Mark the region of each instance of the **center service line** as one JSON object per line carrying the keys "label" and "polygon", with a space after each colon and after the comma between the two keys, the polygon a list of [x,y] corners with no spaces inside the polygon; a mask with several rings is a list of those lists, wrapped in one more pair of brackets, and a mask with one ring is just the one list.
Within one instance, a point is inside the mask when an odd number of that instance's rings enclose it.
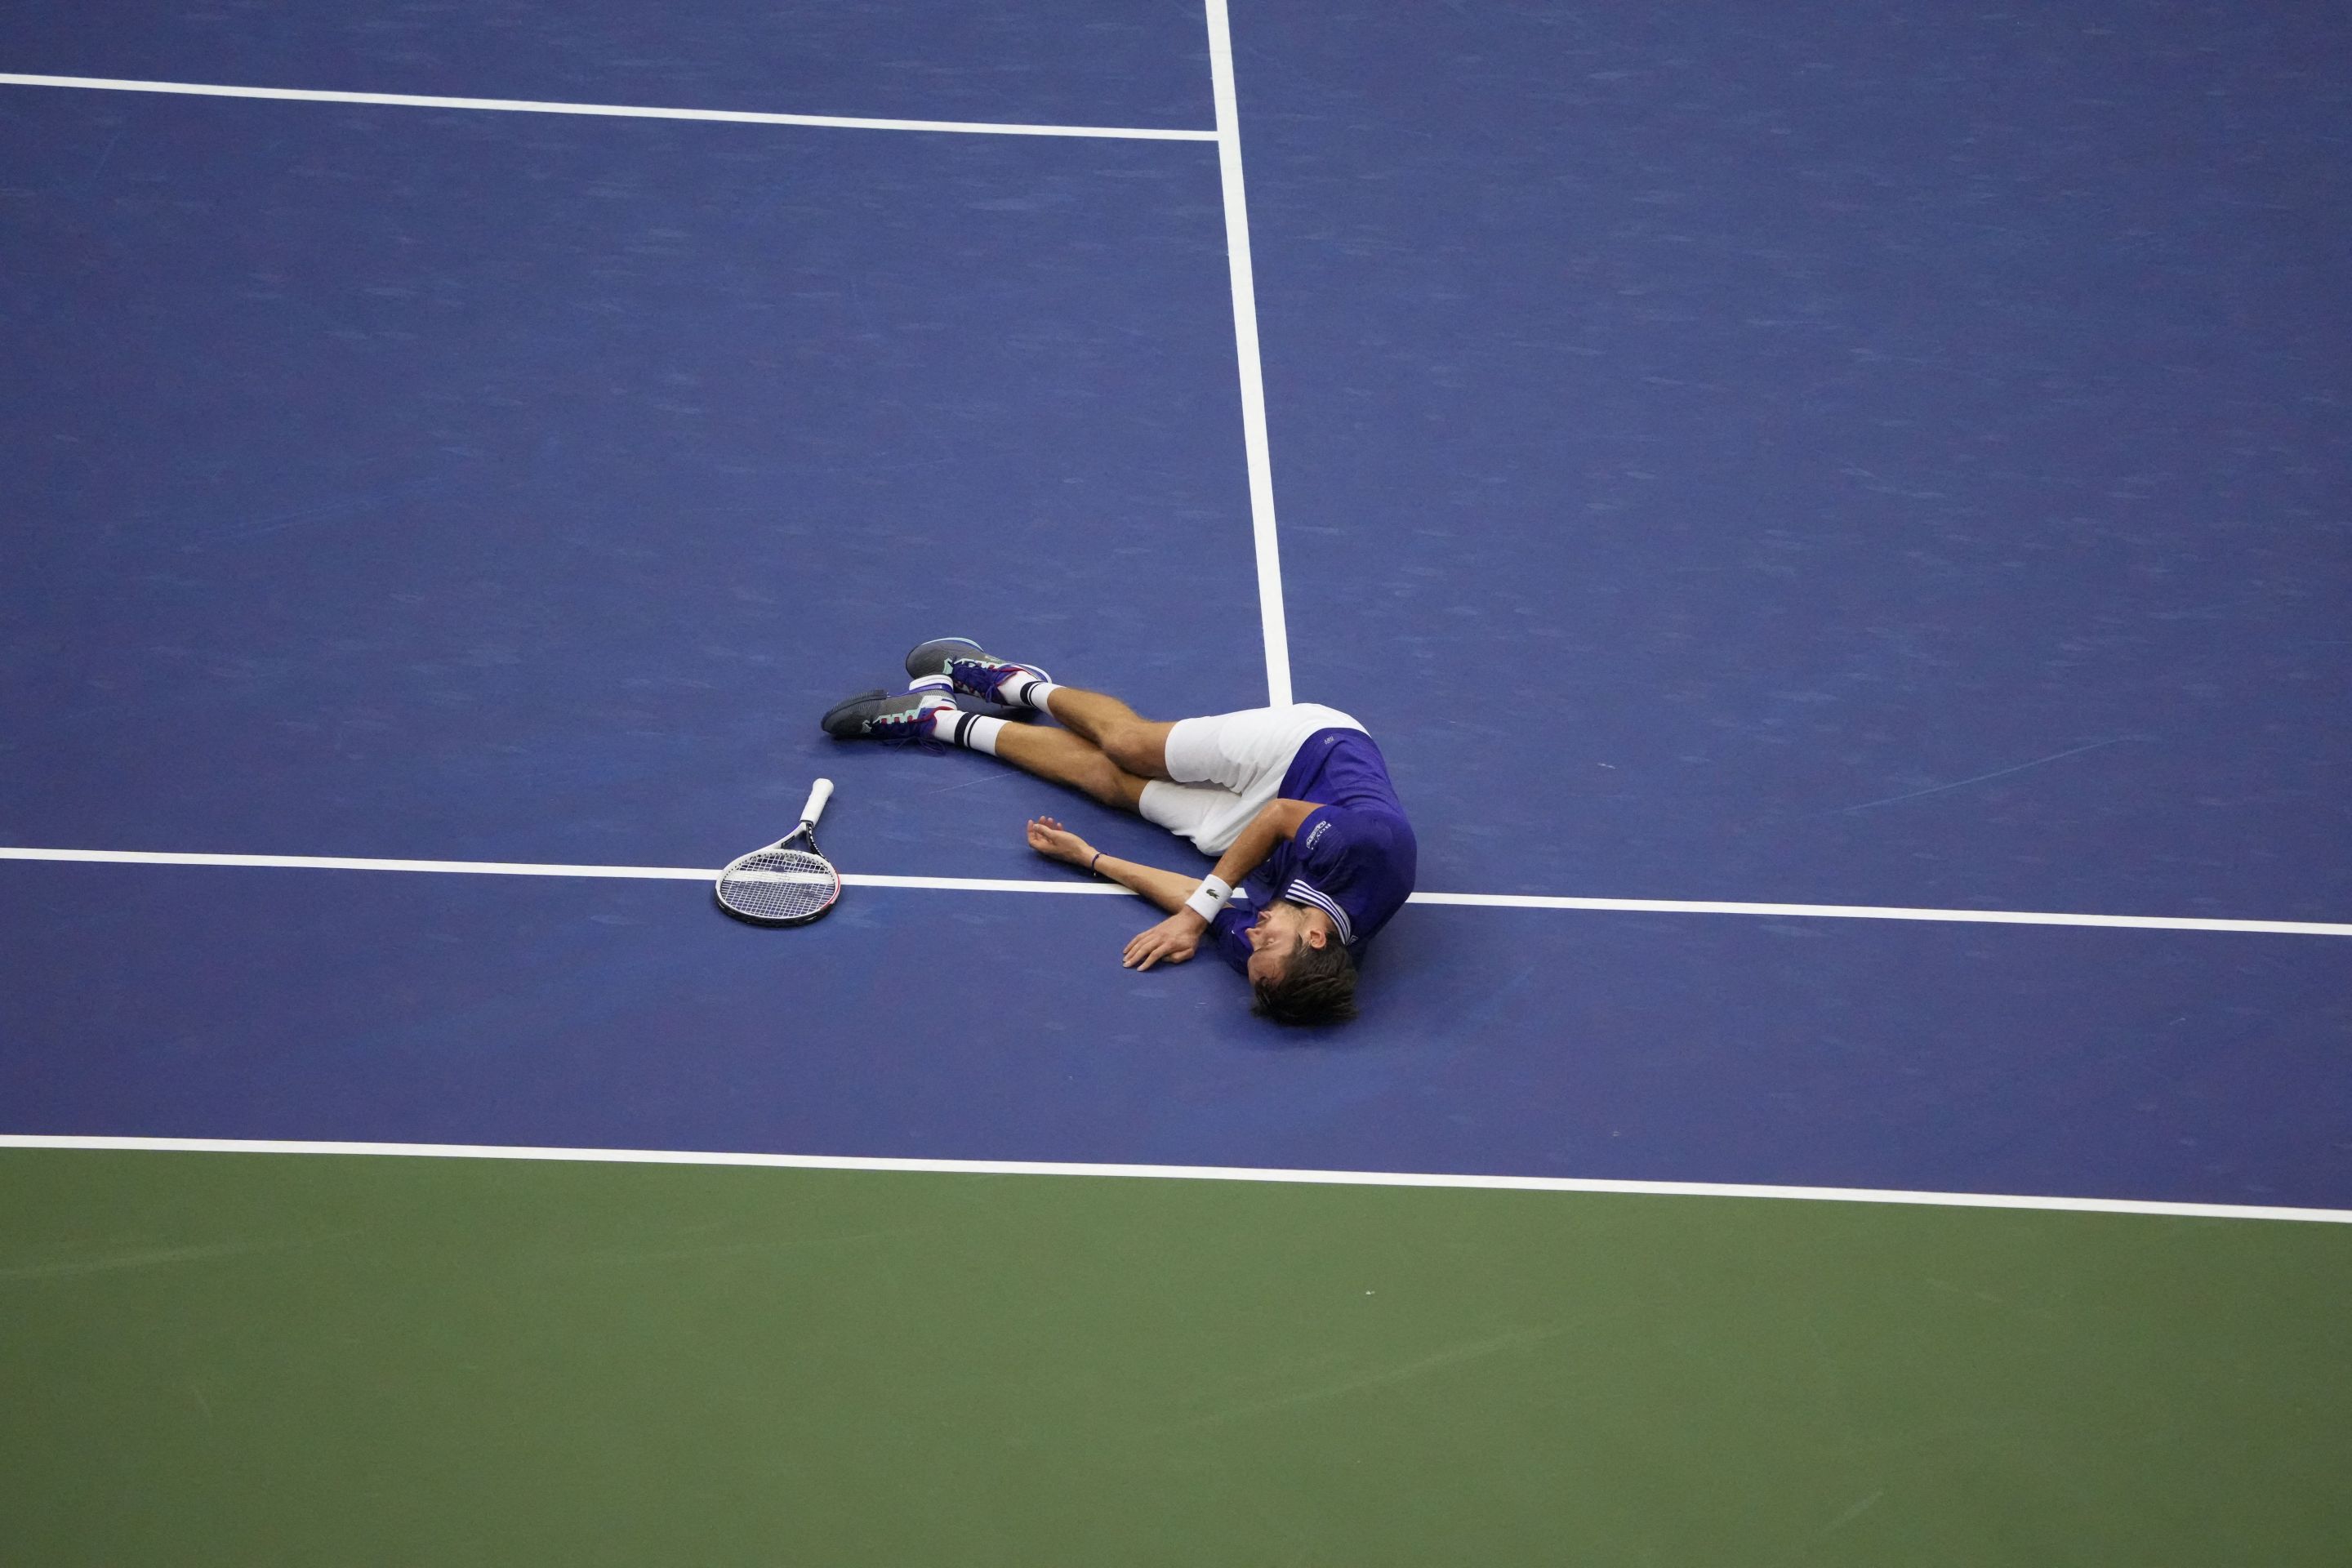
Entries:
{"label": "center service line", "polygon": [[1294,701],[1273,491],[1244,177],[1239,140],[1236,89],[1226,0],[1205,0],[1223,199],[1227,244],[1253,532],[1270,706],[1286,706]]}

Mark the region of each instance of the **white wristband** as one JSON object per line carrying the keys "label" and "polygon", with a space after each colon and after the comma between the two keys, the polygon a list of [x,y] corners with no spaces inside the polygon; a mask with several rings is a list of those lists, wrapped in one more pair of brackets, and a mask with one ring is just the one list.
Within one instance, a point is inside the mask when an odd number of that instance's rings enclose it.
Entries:
{"label": "white wristband", "polygon": [[1200,886],[1186,900],[1186,907],[1208,921],[1213,921],[1233,894],[1231,886],[1212,874],[1204,879]]}

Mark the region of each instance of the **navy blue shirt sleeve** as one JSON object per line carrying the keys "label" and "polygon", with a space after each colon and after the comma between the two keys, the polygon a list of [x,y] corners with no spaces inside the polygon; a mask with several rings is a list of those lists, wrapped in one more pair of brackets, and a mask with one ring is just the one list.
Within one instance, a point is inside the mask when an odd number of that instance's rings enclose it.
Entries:
{"label": "navy blue shirt sleeve", "polygon": [[1329,916],[1343,944],[1355,946],[1370,937],[1402,905],[1412,886],[1415,857],[1409,827],[1394,814],[1360,806],[1324,805],[1304,818],[1292,842],[1292,862],[1281,898],[1321,909]]}
{"label": "navy blue shirt sleeve", "polygon": [[1349,896],[1356,881],[1358,838],[1351,815],[1343,807],[1323,805],[1302,820],[1293,840],[1294,854],[1289,880],[1280,896],[1294,901],[1323,909],[1332,919],[1343,943],[1352,943],[1356,939]]}

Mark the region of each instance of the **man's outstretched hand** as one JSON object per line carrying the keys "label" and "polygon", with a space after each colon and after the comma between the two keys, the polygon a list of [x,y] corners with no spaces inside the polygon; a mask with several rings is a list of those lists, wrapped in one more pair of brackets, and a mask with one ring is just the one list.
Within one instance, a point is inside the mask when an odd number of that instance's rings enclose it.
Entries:
{"label": "man's outstretched hand", "polygon": [[1042,816],[1027,822],[1026,834],[1028,845],[1036,852],[1081,868],[1087,868],[1097,852],[1093,846],[1050,816]]}
{"label": "man's outstretched hand", "polygon": [[1097,848],[1050,816],[1040,816],[1026,823],[1026,841],[1038,854],[1108,877],[1174,913],[1129,942],[1123,954],[1122,966],[1141,970],[1160,963],[1178,963],[1192,957],[1209,923],[1181,904],[1199,883],[1199,879],[1111,858],[1096,866]]}
{"label": "man's outstretched hand", "polygon": [[1146,971],[1158,963],[1180,963],[1193,956],[1208,923],[1190,909],[1180,910],[1130,941],[1123,954],[1122,966]]}

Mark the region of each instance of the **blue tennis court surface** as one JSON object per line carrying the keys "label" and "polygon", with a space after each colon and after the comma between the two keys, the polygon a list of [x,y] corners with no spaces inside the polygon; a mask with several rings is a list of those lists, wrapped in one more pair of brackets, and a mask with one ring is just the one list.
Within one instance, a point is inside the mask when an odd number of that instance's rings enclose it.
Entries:
{"label": "blue tennis court surface", "polygon": [[1124,974],[1116,958],[1135,918],[1114,900],[852,889],[825,921],[783,936],[719,922],[692,884],[46,864],[8,868],[23,984],[0,1006],[0,1037],[18,1042],[0,1077],[13,1131],[1329,1168],[1944,1190],[2347,1207],[2343,968],[2328,941],[2160,932],[1777,922],[1443,908],[1408,909],[1366,975],[1366,1017],[1332,1043],[1290,1045],[1245,1014],[1222,966]]}
{"label": "blue tennis court surface", "polygon": [[[2352,918],[2352,262],[2344,18],[2247,18],[2157,4],[2006,16],[1717,7],[1615,17],[1537,6],[1234,18],[1286,632],[1297,695],[1348,708],[1381,739],[1422,835],[1423,890],[2341,922]],[[928,635],[969,633],[1164,718],[1262,703],[1270,689],[1219,146],[1204,141],[953,134],[215,97],[0,85],[5,556],[0,588],[0,841],[12,847],[697,868],[777,837],[815,774],[840,782],[824,841],[848,873],[1055,881],[1019,842],[1024,816],[1053,810],[1110,850],[1190,868],[1189,849],[981,759],[832,744],[814,719]],[[0,1131],[1402,1170],[2352,1207],[2352,1003],[2342,937],[1414,906],[1373,951],[1361,1023],[1303,1043],[1249,1018],[1229,973],[1118,969],[1142,907],[1115,899],[856,886],[821,926],[775,934],[728,923],[694,882],[12,861],[0,866],[13,976],[0,1000]],[[341,91],[1198,132],[1214,123],[1202,16],[1188,5],[1037,5],[978,14],[887,7],[471,12],[0,8],[0,67],[16,72]]]}
{"label": "blue tennis court surface", "polygon": [[[10,284],[18,374],[0,395],[9,426],[32,452],[7,619],[38,657],[10,660],[6,728],[42,765],[8,770],[0,805],[19,843],[304,847],[301,852],[693,865],[766,822],[823,767],[868,800],[893,758],[833,757],[814,719],[848,687],[892,673],[917,625],[1002,618],[1006,605],[1072,660],[1109,668],[1145,701],[1262,702],[1264,667],[1254,633],[1197,650],[1144,647],[1130,627],[1181,624],[1200,574],[1246,574],[1250,544],[1214,155],[1197,145],[905,135],[16,89],[5,104],[33,244]],[[859,868],[970,874],[923,846],[905,858],[862,851]]]}
{"label": "blue tennis court surface", "polygon": [[1607,17],[1559,7],[1359,10],[1343,27],[1289,13],[1244,23],[1247,147],[1272,422],[1302,691],[1379,678],[1383,733],[1413,799],[1474,784],[1478,808],[1428,812],[1423,840],[1445,885],[1490,889],[2340,920],[2352,900],[2352,533],[2347,342],[2352,342],[2352,102],[2345,17],[2143,4],[1985,14],[1813,5],[1682,6]]}

